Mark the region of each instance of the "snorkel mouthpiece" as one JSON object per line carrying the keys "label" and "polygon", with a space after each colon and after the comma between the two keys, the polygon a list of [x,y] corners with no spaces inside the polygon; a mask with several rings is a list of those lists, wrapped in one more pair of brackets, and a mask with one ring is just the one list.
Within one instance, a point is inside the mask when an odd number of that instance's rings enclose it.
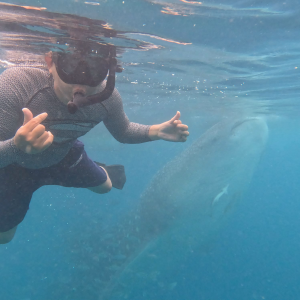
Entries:
{"label": "snorkel mouthpiece", "polygon": [[75,114],[78,109],[78,107],[83,106],[80,104],[85,103],[86,98],[82,93],[78,92],[76,92],[73,96],[73,97],[72,101],[69,101],[67,105],[67,106],[69,113],[74,114]]}
{"label": "snorkel mouthpiece", "polygon": [[78,92],[74,93],[72,101],[68,102],[67,106],[69,113],[74,114],[78,109],[78,108],[102,102],[109,98],[112,94],[114,90],[115,86],[115,74],[116,72],[120,72],[123,70],[117,66],[117,61],[115,57],[111,57],[110,60],[109,68],[109,72],[106,85],[104,90],[102,92],[92,95],[88,96],[84,96],[82,93]]}

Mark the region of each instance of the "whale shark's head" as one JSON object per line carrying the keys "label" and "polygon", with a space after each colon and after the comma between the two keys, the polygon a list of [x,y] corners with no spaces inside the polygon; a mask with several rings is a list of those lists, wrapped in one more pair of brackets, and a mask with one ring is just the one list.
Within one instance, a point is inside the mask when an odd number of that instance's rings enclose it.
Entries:
{"label": "whale shark's head", "polygon": [[230,131],[230,137],[229,141],[233,143],[238,143],[240,147],[242,142],[246,148],[248,144],[252,149],[255,145],[258,147],[264,147],[268,136],[268,128],[266,122],[262,118],[254,117],[250,117],[235,121],[231,126]]}
{"label": "whale shark's head", "polygon": [[[204,133],[186,152],[185,159],[190,168],[206,168],[212,172],[205,171],[207,177],[211,183],[212,181],[209,175],[216,174],[220,177],[225,176],[229,176],[237,172],[246,173],[255,165],[264,149],[268,136],[268,127],[264,119],[257,117],[241,117],[237,118],[226,118],[216,124]],[[204,173],[199,170],[199,174]],[[194,163],[188,163],[192,161]]]}
{"label": "whale shark's head", "polygon": [[268,128],[266,122],[262,118],[256,117],[243,117],[238,118],[226,118],[216,124],[203,134],[195,143],[193,147],[198,150],[201,149],[203,153],[202,155],[206,156],[207,155],[211,157],[218,154],[223,155],[228,151],[233,154],[237,151],[244,149],[251,150],[264,147],[268,136]]}

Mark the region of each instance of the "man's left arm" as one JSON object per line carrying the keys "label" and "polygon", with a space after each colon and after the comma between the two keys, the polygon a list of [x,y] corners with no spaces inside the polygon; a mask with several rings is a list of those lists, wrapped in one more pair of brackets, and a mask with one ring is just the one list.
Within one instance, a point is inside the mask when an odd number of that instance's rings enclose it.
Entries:
{"label": "man's left arm", "polygon": [[115,139],[122,143],[141,143],[159,139],[176,142],[184,142],[189,134],[187,125],[185,125],[179,120],[180,116],[179,112],[170,120],[161,124],[151,126],[130,122],[124,111],[121,97],[117,90],[115,89],[111,97],[102,103],[108,112],[107,116],[103,121],[109,132],[113,135]]}
{"label": "man's left arm", "polygon": [[149,136],[151,140],[158,140],[160,139],[173,142],[184,142],[186,141],[189,134],[188,130],[188,126],[182,123],[180,119],[180,113],[178,110],[176,114],[171,120],[157,125],[152,125],[149,130]]}

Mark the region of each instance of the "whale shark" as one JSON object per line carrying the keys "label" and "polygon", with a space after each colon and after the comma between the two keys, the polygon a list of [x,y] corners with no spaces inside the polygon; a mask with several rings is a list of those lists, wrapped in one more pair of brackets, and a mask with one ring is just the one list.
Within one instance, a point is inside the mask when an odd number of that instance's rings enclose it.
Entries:
{"label": "whale shark", "polygon": [[[159,170],[141,196],[136,206],[119,219],[117,224],[99,232],[99,239],[94,238],[87,251],[82,255],[83,259],[92,256],[93,260],[85,274],[85,278],[92,274],[89,281],[98,292],[97,299],[102,300],[116,300],[167,299],[166,294],[176,291],[177,282],[172,279],[189,256],[198,251],[214,236],[221,230],[247,190],[256,167],[264,150],[268,136],[268,126],[263,118],[255,117],[240,117],[238,118],[225,118],[210,128],[203,134],[189,147]],[[173,296],[169,299],[177,299]]]}

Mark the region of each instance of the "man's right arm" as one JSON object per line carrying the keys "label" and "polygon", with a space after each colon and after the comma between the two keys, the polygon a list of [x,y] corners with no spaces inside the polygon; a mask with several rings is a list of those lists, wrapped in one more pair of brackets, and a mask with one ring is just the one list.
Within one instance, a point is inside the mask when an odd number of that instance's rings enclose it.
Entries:
{"label": "man's right arm", "polygon": [[14,142],[14,136],[19,127],[22,125],[21,117],[20,117],[22,105],[22,101],[20,96],[20,92],[14,84],[12,83],[14,79],[11,75],[13,74],[7,70],[0,75],[0,91],[1,89],[0,98],[0,169],[10,164],[14,163],[19,151]]}
{"label": "man's right arm", "polygon": [[[21,84],[18,84],[18,78],[14,78],[15,73],[8,70],[0,74],[0,89],[1,91],[0,96],[0,169],[8,165],[19,161],[26,153],[31,154],[40,152],[45,150],[51,140],[51,134],[47,133],[50,140],[44,139],[45,134],[41,140],[36,141],[35,138],[39,138],[43,133],[41,135],[41,123],[47,116],[42,114],[34,118],[25,115],[31,112],[27,109],[24,110],[29,112],[24,112],[24,122],[22,127],[22,122],[23,116],[22,109],[24,105],[26,94]],[[32,130],[39,125],[37,132]],[[34,120],[35,125],[33,125],[30,119]],[[31,125],[25,126],[25,123],[31,123]],[[32,149],[28,149],[30,145],[32,145]],[[46,142],[45,147],[42,145]]]}

